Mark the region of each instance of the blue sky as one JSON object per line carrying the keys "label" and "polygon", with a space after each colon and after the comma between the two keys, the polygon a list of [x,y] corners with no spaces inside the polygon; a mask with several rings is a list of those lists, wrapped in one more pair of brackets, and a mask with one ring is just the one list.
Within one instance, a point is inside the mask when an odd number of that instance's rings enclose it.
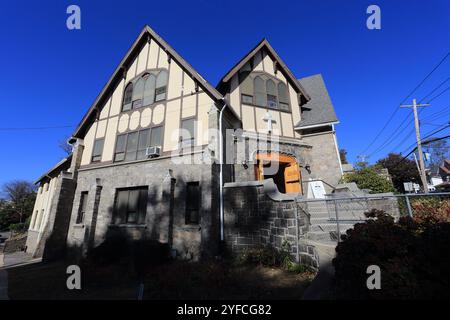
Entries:
{"label": "blue sky", "polygon": [[[337,127],[339,147],[348,149],[349,160],[353,162],[372,140],[398,105],[450,49],[450,0],[410,1],[324,1],[243,1],[219,0],[163,1],[75,1],[4,1],[0,6],[0,21],[1,57],[0,97],[2,112],[0,120],[0,184],[13,179],[34,180],[64,156],[57,142],[70,135],[144,25],[148,24],[167,41],[209,81],[215,86],[224,73],[263,37],[267,38],[296,76],[301,77],[322,73],[341,123]],[[406,136],[411,127],[392,133],[411,110],[400,109],[374,146],[365,153],[369,154],[390,137],[395,138],[388,146],[370,157],[369,161],[375,161],[392,150],[403,151],[414,141],[414,136]],[[450,94],[450,90],[434,100],[431,107],[423,111],[421,118],[444,109],[443,114],[422,125],[424,134],[449,120]],[[433,74],[414,95],[419,100],[450,75],[450,57]],[[372,3],[381,7],[382,30],[367,30],[366,25],[366,9]],[[81,30],[70,31],[66,27],[66,7],[75,3],[81,7]],[[29,130],[23,128],[69,126],[65,128]],[[449,86],[448,81],[435,94]]]}

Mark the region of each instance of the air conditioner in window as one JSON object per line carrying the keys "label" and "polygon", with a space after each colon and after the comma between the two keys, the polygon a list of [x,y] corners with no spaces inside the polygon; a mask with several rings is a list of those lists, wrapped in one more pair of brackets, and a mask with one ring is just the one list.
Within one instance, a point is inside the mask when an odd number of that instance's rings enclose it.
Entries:
{"label": "air conditioner in window", "polygon": [[154,146],[150,147],[147,147],[146,150],[146,156],[150,158],[152,158],[160,156],[161,152],[161,147],[159,146]]}

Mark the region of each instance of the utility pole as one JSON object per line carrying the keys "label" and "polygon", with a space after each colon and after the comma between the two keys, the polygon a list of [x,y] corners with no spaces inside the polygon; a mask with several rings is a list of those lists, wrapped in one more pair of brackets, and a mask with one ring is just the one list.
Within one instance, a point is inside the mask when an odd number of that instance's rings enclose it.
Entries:
{"label": "utility pole", "polygon": [[418,115],[417,111],[417,107],[423,107],[430,106],[430,104],[417,104],[416,99],[413,99],[413,104],[411,105],[401,105],[400,107],[408,108],[412,108],[413,110],[415,128],[417,144],[417,148],[419,156],[420,172],[424,193],[428,193],[428,185],[426,177],[425,168],[422,149],[421,143],[420,132]]}

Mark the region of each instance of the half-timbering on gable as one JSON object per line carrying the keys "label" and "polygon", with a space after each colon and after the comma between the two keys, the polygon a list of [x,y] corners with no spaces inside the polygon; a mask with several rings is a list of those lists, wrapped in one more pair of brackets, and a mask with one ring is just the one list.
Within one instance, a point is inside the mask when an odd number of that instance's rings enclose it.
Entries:
{"label": "half-timbering on gable", "polygon": [[[220,240],[228,241],[223,229],[222,185],[271,182],[282,200],[284,196],[307,197],[315,196],[310,181],[324,181],[328,185],[336,185],[342,174],[334,127],[338,122],[321,75],[297,79],[267,41],[263,40],[223,76],[216,88],[211,85],[167,43],[150,28],[145,27],[83,118],[69,141],[73,147],[73,153],[47,172],[37,182],[40,186],[29,230],[27,250],[37,256],[52,257],[64,254],[67,247],[74,248],[82,255],[103,242],[106,238],[121,233],[132,239],[150,239],[169,244],[178,257],[192,259],[216,255],[219,251]],[[220,166],[221,150],[223,154],[224,165]]]}

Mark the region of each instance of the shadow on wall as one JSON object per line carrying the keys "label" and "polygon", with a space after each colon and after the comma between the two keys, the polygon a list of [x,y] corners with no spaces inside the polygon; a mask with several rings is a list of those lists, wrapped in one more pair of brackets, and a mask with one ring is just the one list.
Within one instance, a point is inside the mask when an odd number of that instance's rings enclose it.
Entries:
{"label": "shadow on wall", "polygon": [[[174,177],[170,176],[159,184],[151,185],[147,189],[148,195],[147,202],[143,205],[147,208],[145,218],[137,224],[128,225],[126,220],[116,219],[114,205],[108,206],[106,214],[94,210],[90,224],[86,224],[78,241],[68,242],[66,257],[72,261],[81,261],[83,257],[90,257],[94,256],[101,260],[100,256],[113,257],[116,253],[117,257],[124,256],[130,258],[130,252],[140,252],[135,250],[136,246],[141,247],[141,243],[152,244],[151,249],[161,246],[176,250],[172,254],[182,259],[197,260],[203,257],[203,246],[208,246],[214,239],[214,229],[207,228],[211,223],[212,215],[208,212],[202,212],[200,205],[200,220],[198,224],[190,225],[186,224],[185,210],[186,206],[186,182],[184,177],[180,176]],[[126,212],[127,208],[119,207],[116,212]],[[216,243],[219,239],[217,234]]]}

